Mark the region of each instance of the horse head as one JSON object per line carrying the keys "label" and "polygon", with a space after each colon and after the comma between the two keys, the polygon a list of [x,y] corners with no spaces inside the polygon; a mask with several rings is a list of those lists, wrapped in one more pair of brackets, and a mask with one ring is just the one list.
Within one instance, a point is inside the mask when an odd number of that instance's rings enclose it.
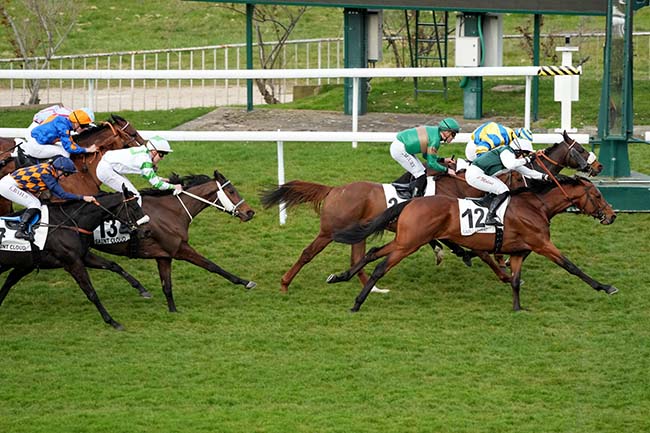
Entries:
{"label": "horse head", "polygon": [[542,163],[554,174],[558,174],[561,169],[565,167],[571,168],[586,173],[590,176],[594,176],[599,174],[603,170],[603,166],[599,163],[595,154],[586,150],[583,146],[574,140],[564,131],[563,134],[563,141],[554,145],[538,154],[540,158],[540,163]]}
{"label": "horse head", "polygon": [[605,199],[596,186],[589,180],[579,176],[571,178],[576,181],[571,183],[573,191],[569,192],[569,188],[565,188],[570,199],[575,206],[579,208],[582,212],[591,216],[599,220],[601,224],[608,225],[613,223],[616,218],[616,213],[609,203]]}
{"label": "horse head", "polygon": [[125,148],[145,144],[146,142],[135,128],[126,120],[119,116],[112,114],[110,119],[97,125],[85,130],[75,137],[75,142],[83,147],[88,147],[95,144],[102,153],[106,151]]}
{"label": "horse head", "polygon": [[255,214],[254,210],[250,207],[240,195],[236,188],[232,184],[225,176],[215,169],[213,176],[217,187],[217,201],[214,203],[219,203],[222,209],[226,212],[238,218],[243,222],[251,220]]}

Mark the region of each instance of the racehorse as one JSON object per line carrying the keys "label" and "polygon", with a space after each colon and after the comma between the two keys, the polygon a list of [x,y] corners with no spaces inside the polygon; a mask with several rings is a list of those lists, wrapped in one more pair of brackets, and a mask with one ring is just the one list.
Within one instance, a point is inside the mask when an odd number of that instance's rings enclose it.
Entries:
{"label": "racehorse", "polygon": [[[594,289],[613,294],[619,290],[615,287],[603,284],[591,278],[563,255],[550,240],[550,221],[552,217],[573,205],[584,213],[600,220],[601,224],[612,224],[617,215],[590,180],[579,177],[558,176],[558,184],[534,182],[530,188],[522,188],[512,192],[510,203],[505,214],[502,242],[499,251],[510,255],[512,274],[513,309],[517,311],[521,309],[519,293],[522,263],[531,251],[544,256],[569,272],[579,277]],[[365,225],[355,225],[333,235],[336,241],[347,243],[356,243],[372,234],[385,229],[397,217],[396,238],[382,247],[372,249],[349,270],[337,275],[331,274],[327,282],[334,283],[348,280],[368,263],[380,258],[387,257],[374,270],[369,280],[357,297],[352,312],[358,311],[376,282],[403,259],[416,251],[432,239],[448,239],[460,245],[477,250],[491,251],[495,249],[496,235],[492,233],[475,233],[467,236],[461,235],[461,219],[458,199],[442,195],[436,195],[401,203],[388,209],[381,215]]]}
{"label": "racehorse", "polygon": [[[139,145],[146,143],[135,128],[128,121],[117,115],[112,115],[109,120],[98,125],[87,129],[74,137],[75,143],[82,147],[88,147],[94,144],[99,148],[98,152],[90,154],[71,154],[71,159],[75,162],[78,172],[72,175],[60,179],[61,186],[69,192],[81,195],[94,195],[98,193],[101,183],[96,176],[96,167],[102,156],[106,151]],[[14,171],[17,167],[17,160],[10,155],[17,145],[14,139],[0,137],[0,178]],[[6,215],[12,212],[12,203],[0,196],[0,215]]]}
{"label": "racehorse", "polygon": [[[333,233],[355,223],[367,222],[378,215],[386,209],[386,200],[382,184],[369,182],[355,182],[337,187],[328,186],[299,180],[294,180],[282,185],[275,189],[262,192],[261,202],[266,208],[283,203],[288,207],[311,202],[320,216],[320,230],[317,236],[302,252],[299,258],[283,276],[281,280],[281,292],[287,292],[290,284],[301,269],[333,241]],[[564,131],[563,141],[538,152],[532,168],[557,175],[564,166],[588,172],[591,176],[601,172],[603,168],[593,153],[587,151]],[[462,179],[458,180],[447,176],[441,176],[436,179],[436,193],[457,197],[479,197],[485,193],[471,187]],[[502,281],[509,282],[510,276],[486,254],[479,254],[480,258],[487,263]],[[351,246],[351,264],[358,262],[365,253],[365,239]],[[363,286],[367,284],[368,276],[361,270],[359,278]],[[430,246],[435,247],[438,243],[433,239]]]}
{"label": "racehorse", "polygon": [[[140,240],[136,246],[127,241],[109,244],[95,244],[94,248],[113,254],[130,257],[156,260],[163,291],[166,297],[169,312],[177,311],[172,291],[171,270],[172,259],[183,260],[224,277],[233,284],[239,284],[251,289],[257,286],[255,282],[243,279],[228,272],[200,254],[189,245],[189,226],[193,219],[204,209],[209,206],[230,214],[244,222],[251,220],[255,213],[239,194],[235,187],[216,169],[212,178],[206,175],[188,176],[181,179],[185,189],[178,195],[173,195],[171,191],[142,190],[142,206],[146,214],[150,216],[150,221],[146,228],[147,236]],[[151,296],[137,281],[114,262],[89,252],[85,259],[86,266],[93,268],[110,270],[122,276],[145,297]],[[180,183],[172,177],[171,182]]]}
{"label": "racehorse", "polygon": [[143,222],[144,214],[134,195],[126,189],[121,193],[103,194],[97,196],[95,204],[75,201],[49,205],[48,235],[42,250],[29,252],[0,251],[0,274],[11,269],[0,291],[0,306],[11,288],[21,279],[36,269],[50,269],[63,268],[73,277],[90,301],[94,304],[106,323],[119,330],[123,329],[122,325],[115,321],[105,309],[91,283],[84,261],[84,257],[88,251],[92,239],[89,235],[104,219],[106,215],[119,220],[134,230],[137,223]]}

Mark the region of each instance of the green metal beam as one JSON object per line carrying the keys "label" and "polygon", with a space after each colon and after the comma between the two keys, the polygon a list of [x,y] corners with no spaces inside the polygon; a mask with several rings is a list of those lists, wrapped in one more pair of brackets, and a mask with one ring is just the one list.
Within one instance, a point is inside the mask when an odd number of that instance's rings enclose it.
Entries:
{"label": "green metal beam", "polygon": [[[250,3],[246,3],[246,60],[247,70],[253,70],[253,24],[254,4]],[[253,83],[252,79],[247,79],[247,111],[253,111]]]}

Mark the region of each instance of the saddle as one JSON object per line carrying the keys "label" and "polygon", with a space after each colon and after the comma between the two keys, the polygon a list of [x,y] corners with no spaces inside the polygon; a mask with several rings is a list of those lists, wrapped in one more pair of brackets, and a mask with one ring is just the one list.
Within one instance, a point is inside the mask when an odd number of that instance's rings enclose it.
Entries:
{"label": "saddle", "polygon": [[390,184],[395,188],[396,193],[399,198],[404,200],[408,200],[412,198],[412,185],[409,183],[400,183],[394,182]]}

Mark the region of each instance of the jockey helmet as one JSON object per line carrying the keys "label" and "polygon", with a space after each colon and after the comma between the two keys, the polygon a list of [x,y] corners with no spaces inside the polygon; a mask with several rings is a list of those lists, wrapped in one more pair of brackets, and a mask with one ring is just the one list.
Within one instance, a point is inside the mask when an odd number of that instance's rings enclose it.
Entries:
{"label": "jockey helmet", "polygon": [[439,130],[442,131],[451,131],[455,133],[457,133],[460,131],[460,127],[456,120],[452,118],[449,117],[442,120],[439,124]]}
{"label": "jockey helmet", "polygon": [[173,152],[168,141],[163,138],[159,136],[154,136],[149,139],[146,146],[149,150],[154,150],[160,153],[169,153]]}
{"label": "jockey helmet", "polygon": [[533,140],[533,136],[531,131],[527,128],[516,128],[514,132],[517,137],[521,139],[525,139],[530,141],[531,143]]}
{"label": "jockey helmet", "polygon": [[56,159],[52,162],[52,165],[55,169],[63,171],[65,175],[78,172],[72,160],[66,157],[61,156]]}
{"label": "jockey helmet", "polygon": [[510,145],[514,150],[516,150],[528,153],[533,152],[533,148],[532,143],[530,140],[523,138],[515,138]]}
{"label": "jockey helmet", "polygon": [[81,108],[73,111],[68,117],[70,121],[77,123],[80,125],[88,125],[94,122],[95,118],[94,112],[88,108]]}

